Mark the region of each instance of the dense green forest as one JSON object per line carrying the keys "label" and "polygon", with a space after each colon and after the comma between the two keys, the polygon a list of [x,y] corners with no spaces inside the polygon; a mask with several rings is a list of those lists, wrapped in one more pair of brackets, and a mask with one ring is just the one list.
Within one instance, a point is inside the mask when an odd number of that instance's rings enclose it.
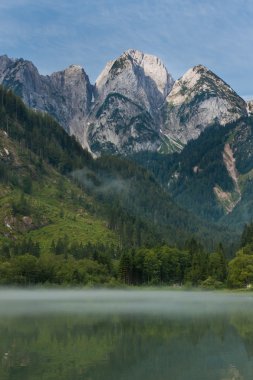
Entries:
{"label": "dense green forest", "polygon": [[105,284],[113,286],[126,285],[147,285],[200,286],[204,288],[243,287],[250,287],[253,282],[253,223],[246,226],[242,236],[241,247],[234,258],[230,262],[226,258],[221,243],[213,253],[206,253],[203,246],[194,239],[187,241],[183,250],[166,245],[150,248],[141,248],[121,249],[112,245],[108,246],[102,244],[84,244],[75,242],[71,243],[67,236],[52,242],[49,252],[41,254],[40,245],[30,239],[2,245],[0,251],[0,283],[5,285],[10,284],[24,285],[41,284],[45,283],[57,285],[100,285]]}
{"label": "dense green forest", "polygon": [[224,215],[224,211],[217,201],[213,188],[218,186],[227,192],[233,191],[234,184],[225,167],[222,154],[226,139],[234,126],[233,124],[222,128],[218,125],[214,125],[203,132],[197,140],[190,141],[182,152],[167,156],[163,159],[156,154],[142,153],[134,156],[134,159],[140,164],[146,166],[154,175],[159,182],[168,189],[169,193],[181,204],[188,209],[203,218],[210,220],[214,222],[218,220]]}
{"label": "dense green forest", "polygon": [[[244,232],[243,243],[236,257],[228,263],[228,260],[239,247],[237,234],[227,229],[204,222],[177,205],[155,178],[155,174],[125,158],[105,156],[95,160],[48,115],[30,110],[12,92],[0,87],[0,283],[21,285],[50,283],[57,284],[93,285],[97,284],[158,285],[179,285],[186,284],[219,287],[226,286],[248,286],[251,282],[249,233]],[[241,272],[235,275],[236,262],[240,262]],[[248,225],[245,231],[252,230]],[[224,248],[218,242],[223,242]]]}

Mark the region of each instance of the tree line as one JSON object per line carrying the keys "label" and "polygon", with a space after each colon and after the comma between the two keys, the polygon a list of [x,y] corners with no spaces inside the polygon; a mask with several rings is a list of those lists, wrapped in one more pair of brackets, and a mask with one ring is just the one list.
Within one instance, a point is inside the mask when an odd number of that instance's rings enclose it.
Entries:
{"label": "tree line", "polygon": [[246,225],[242,235],[240,248],[232,260],[227,260],[221,243],[213,253],[206,253],[203,246],[193,238],[186,242],[184,249],[169,246],[165,244],[154,247],[124,248],[113,245],[94,244],[70,243],[67,236],[62,237],[52,243],[48,253],[42,255],[39,244],[29,239],[24,239],[20,241],[6,242],[0,246],[0,284],[48,284],[95,285],[111,284],[118,285],[155,285],[200,286],[208,288],[220,288],[225,287],[236,288],[251,287],[253,283],[253,223]]}
{"label": "tree line", "polygon": [[218,247],[217,251],[211,254],[205,253],[202,246],[194,238],[187,242],[184,251],[167,245],[151,248],[139,248],[123,249],[119,247],[100,244],[93,244],[69,243],[67,235],[52,242],[49,254],[41,255],[39,244],[27,238],[21,241],[2,244],[0,248],[0,284],[41,284],[45,283],[58,284],[77,284],[81,285],[94,284],[107,284],[111,283],[133,285],[176,285],[191,284],[196,287],[208,280],[210,284],[216,287],[222,286],[226,281],[228,268],[222,246]]}

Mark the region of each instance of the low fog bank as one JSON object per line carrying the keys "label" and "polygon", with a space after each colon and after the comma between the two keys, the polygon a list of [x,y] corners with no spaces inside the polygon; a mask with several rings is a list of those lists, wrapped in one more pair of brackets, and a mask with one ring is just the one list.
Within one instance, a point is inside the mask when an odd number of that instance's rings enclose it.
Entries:
{"label": "low fog bank", "polygon": [[212,292],[190,291],[144,290],[45,290],[32,289],[30,290],[14,289],[5,289],[0,289],[0,316],[9,315],[25,315],[58,313],[79,314],[142,314],[164,316],[182,316],[197,315],[222,314],[245,311],[253,313],[253,294],[241,294]]}

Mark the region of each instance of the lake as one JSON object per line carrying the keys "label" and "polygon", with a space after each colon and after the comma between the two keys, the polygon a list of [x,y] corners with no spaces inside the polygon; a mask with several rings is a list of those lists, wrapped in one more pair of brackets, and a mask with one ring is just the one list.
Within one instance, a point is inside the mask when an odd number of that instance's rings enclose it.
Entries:
{"label": "lake", "polygon": [[144,290],[137,291],[113,290],[31,290],[1,289],[0,294],[0,380],[7,380],[159,380],[253,380],[253,293],[235,294],[219,292],[193,292],[157,290],[152,291]]}

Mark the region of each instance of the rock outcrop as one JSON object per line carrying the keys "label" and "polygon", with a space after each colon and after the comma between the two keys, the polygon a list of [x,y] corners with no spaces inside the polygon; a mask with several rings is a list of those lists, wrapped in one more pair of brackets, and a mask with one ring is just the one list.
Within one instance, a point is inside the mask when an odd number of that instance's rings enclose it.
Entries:
{"label": "rock outcrop", "polygon": [[253,115],[253,100],[249,100],[248,102],[247,100],[247,109],[248,113],[250,116]]}
{"label": "rock outcrop", "polygon": [[247,106],[245,101],[241,98],[221,79],[212,72],[202,65],[198,65],[187,71],[180,79],[176,81],[172,89],[167,98],[162,110],[163,118],[163,126],[162,132],[168,138],[175,139],[185,144],[192,139],[196,139],[204,129],[215,123],[221,125],[225,125],[242,117],[247,115]]}
{"label": "rock outcrop", "polygon": [[101,152],[120,153],[126,154],[142,150],[157,150],[161,143],[159,134],[160,112],[160,108],[171,89],[174,81],[163,64],[157,57],[139,52],[135,50],[128,50],[117,59],[108,63],[98,78],[95,85],[95,105],[89,119],[89,125],[87,135],[87,139],[92,151],[99,155]]}
{"label": "rock outcrop", "polygon": [[29,107],[42,111],[47,112],[52,115],[69,134],[74,135],[81,143],[83,139],[84,121],[90,110],[92,95],[92,88],[87,75],[80,66],[73,65],[62,71],[56,72],[49,76],[40,75],[37,69],[32,62],[21,59],[11,59],[6,56],[0,56],[0,83],[6,87],[12,89],[17,95],[21,96],[24,101]]}

